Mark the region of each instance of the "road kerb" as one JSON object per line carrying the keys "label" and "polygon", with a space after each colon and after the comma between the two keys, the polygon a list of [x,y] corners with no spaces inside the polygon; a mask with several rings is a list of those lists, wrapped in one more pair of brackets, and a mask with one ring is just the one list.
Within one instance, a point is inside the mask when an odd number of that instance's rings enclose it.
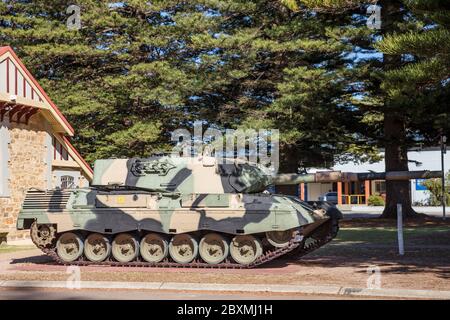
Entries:
{"label": "road kerb", "polygon": [[163,284],[162,282],[123,282],[101,281],[81,281],[81,288],[84,289],[123,289],[146,290],[156,290],[160,289]]}
{"label": "road kerb", "polygon": [[161,289],[170,290],[204,291],[235,291],[254,292],[293,293],[337,295],[342,287],[326,286],[303,286],[281,285],[247,284],[227,284],[205,283],[200,284],[196,283],[163,283]]}
{"label": "road kerb", "polygon": [[357,288],[347,288],[343,287],[339,293],[339,295],[348,296],[365,296],[388,297],[396,297],[422,299],[450,299],[450,291],[423,290],[399,289],[379,289]]}

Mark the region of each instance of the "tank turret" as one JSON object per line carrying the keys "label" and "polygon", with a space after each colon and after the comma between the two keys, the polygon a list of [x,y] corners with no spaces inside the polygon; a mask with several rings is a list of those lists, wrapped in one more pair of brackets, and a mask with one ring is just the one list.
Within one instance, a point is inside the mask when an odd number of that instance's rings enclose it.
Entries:
{"label": "tank turret", "polygon": [[263,191],[272,183],[272,176],[270,170],[263,166],[234,159],[226,159],[220,162],[216,158],[207,156],[193,157],[166,156],[156,156],[145,159],[134,158],[130,159],[104,159],[96,161],[94,167],[94,177],[91,185],[100,188],[106,188],[121,187],[142,189],[156,192],[189,193],[201,194],[206,193],[220,194],[225,193],[255,193]]}
{"label": "tank turret", "polygon": [[327,171],[305,174],[281,174],[275,175],[267,168],[261,165],[247,162],[236,159],[226,159],[220,162],[213,157],[203,156],[193,158],[174,156],[156,156],[146,159],[108,159],[96,160],[94,168],[94,177],[92,185],[101,188],[121,187],[142,189],[159,192],[193,193],[197,194],[210,193],[220,194],[225,193],[259,193],[265,190],[269,185],[289,185],[302,183],[327,182],[345,182],[371,180],[405,180],[441,177],[441,171],[398,171],[378,173],[374,172],[354,173],[335,171]]}

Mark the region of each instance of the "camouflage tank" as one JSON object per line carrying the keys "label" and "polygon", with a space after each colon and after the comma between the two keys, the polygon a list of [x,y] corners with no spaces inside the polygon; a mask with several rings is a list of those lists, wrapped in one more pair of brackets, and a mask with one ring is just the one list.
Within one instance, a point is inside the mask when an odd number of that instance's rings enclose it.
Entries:
{"label": "camouflage tank", "polygon": [[[299,257],[323,245],[336,236],[341,215],[338,210],[315,210],[307,204],[292,196],[270,194],[265,190],[269,185],[319,181],[358,180],[358,176],[337,172],[329,172],[310,175],[272,175],[268,169],[257,164],[234,160],[218,163],[215,158],[203,156],[193,158],[165,155],[142,159],[116,159],[96,160],[94,170],[94,177],[90,188],[82,189],[45,191],[35,190],[28,191],[17,221],[17,230],[29,229],[34,244],[60,263],[79,265],[96,264],[146,266],[231,267],[254,267],[287,254]],[[415,176],[426,177],[435,176],[429,172],[418,172]],[[406,178],[396,174],[390,173],[382,177]]]}

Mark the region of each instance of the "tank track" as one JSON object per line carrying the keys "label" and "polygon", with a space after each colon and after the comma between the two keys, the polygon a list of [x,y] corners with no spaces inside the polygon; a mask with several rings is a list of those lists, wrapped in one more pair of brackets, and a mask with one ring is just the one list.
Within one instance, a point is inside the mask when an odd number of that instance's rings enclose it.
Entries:
{"label": "tank track", "polygon": [[[182,264],[170,261],[167,257],[164,261],[157,263],[151,263],[144,261],[133,261],[124,263],[112,260],[111,258],[102,262],[93,262],[86,260],[82,255],[79,259],[69,263],[61,259],[56,252],[56,247],[52,248],[39,248],[57,264],[69,266],[107,266],[130,267],[182,268],[198,268],[221,269],[251,269],[267,263],[283,256],[288,256],[290,260],[299,258],[321,247],[332,240],[337,232],[336,228],[337,224],[334,219],[330,219],[322,225],[307,237],[300,240],[292,239],[288,245],[284,247],[271,250],[267,250],[258,258],[252,263],[245,265],[239,264],[232,261],[228,257],[224,262],[217,264],[209,264],[197,259],[190,263]],[[311,241],[307,243],[309,238]]]}

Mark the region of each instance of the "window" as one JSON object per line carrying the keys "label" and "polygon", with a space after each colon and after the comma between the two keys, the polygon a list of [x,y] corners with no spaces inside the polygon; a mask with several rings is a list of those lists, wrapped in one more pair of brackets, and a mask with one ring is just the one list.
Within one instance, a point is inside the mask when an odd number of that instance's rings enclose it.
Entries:
{"label": "window", "polygon": [[62,189],[66,189],[75,188],[74,179],[74,177],[69,175],[63,175],[65,176],[61,176],[61,181],[60,188]]}
{"label": "window", "polygon": [[10,140],[9,131],[8,127],[0,123],[0,196],[5,197],[10,196],[9,191],[8,180],[9,176],[8,161],[9,159],[8,148]]}
{"label": "window", "polygon": [[385,181],[375,181],[375,193],[380,194],[386,193],[386,185]]}
{"label": "window", "polygon": [[55,169],[52,171],[53,179],[53,184],[54,182],[53,188],[62,189],[72,189],[77,188],[79,187],[79,183],[81,176],[80,171],[72,170],[59,169]]}

